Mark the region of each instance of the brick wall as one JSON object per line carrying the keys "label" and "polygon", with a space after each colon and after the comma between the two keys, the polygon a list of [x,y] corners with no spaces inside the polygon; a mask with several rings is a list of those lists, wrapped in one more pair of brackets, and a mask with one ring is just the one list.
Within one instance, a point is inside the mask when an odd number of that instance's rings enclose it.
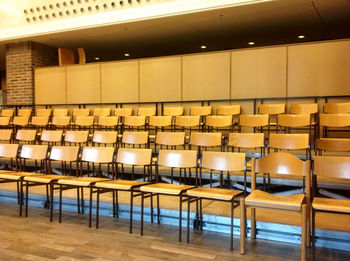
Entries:
{"label": "brick wall", "polygon": [[36,67],[58,65],[58,61],[57,48],[44,45],[30,41],[25,41],[23,42],[6,44],[6,76],[7,98],[6,104],[11,105],[25,104],[26,105],[34,104],[34,68]]}

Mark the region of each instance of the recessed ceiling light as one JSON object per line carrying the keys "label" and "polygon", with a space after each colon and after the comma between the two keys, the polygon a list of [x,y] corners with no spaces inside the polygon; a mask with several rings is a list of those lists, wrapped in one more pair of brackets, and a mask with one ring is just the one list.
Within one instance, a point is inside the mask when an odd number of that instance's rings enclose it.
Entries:
{"label": "recessed ceiling light", "polygon": [[201,49],[206,49],[207,47],[208,46],[202,45],[201,44]]}
{"label": "recessed ceiling light", "polygon": [[129,57],[131,55],[129,53],[125,53],[124,56]]}
{"label": "recessed ceiling light", "polygon": [[101,59],[98,57],[93,58],[97,61]]}
{"label": "recessed ceiling light", "polygon": [[306,37],[303,35],[299,35],[298,38],[300,39],[304,39]]}
{"label": "recessed ceiling light", "polygon": [[255,45],[255,42],[250,42],[247,44],[251,45]]}

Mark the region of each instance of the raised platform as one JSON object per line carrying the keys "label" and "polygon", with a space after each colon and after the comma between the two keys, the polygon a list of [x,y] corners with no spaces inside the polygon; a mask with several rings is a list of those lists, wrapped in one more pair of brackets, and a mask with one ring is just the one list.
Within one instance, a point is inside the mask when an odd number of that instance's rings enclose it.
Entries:
{"label": "raised platform", "polygon": [[[294,213],[263,210],[257,210],[257,238],[259,238],[289,243],[300,244],[300,226],[301,218]],[[348,215],[322,213],[318,213],[316,219],[316,231],[317,239],[316,246],[341,250],[349,251],[350,247],[350,224]],[[229,233],[230,217],[229,219],[230,211],[229,205],[223,202],[203,201],[203,212],[204,230]],[[161,224],[178,225],[178,219],[177,200],[174,205],[174,197],[161,196],[160,204]],[[30,187],[29,205],[43,208],[43,211],[48,211],[44,208],[46,200],[45,186]],[[17,197],[15,184],[0,184],[0,201],[17,203]],[[129,219],[129,192],[120,192],[119,197],[119,218]],[[63,211],[76,212],[76,205],[75,190],[63,192]],[[108,216],[112,217],[112,202],[111,193],[101,194],[100,213],[101,216]],[[140,198],[134,198],[134,220],[140,220]],[[145,226],[149,226],[150,216],[149,200],[145,200]],[[239,235],[239,218],[234,219],[234,231],[235,235]],[[187,215],[186,210],[187,204],[183,204],[183,224],[186,225],[186,219]],[[58,201],[57,194],[55,194],[54,203],[55,210],[58,210]],[[239,217],[240,208],[235,208],[235,216]],[[193,224],[195,213],[191,213],[191,224]],[[248,221],[248,237],[250,234],[250,222]],[[54,222],[57,222],[57,211],[55,211]],[[85,213],[88,213],[88,202],[85,203],[86,209]],[[93,214],[95,214],[95,202],[93,202]],[[139,233],[138,229],[136,226],[133,233]],[[251,211],[247,211],[248,219]],[[86,193],[85,197],[87,200],[88,196]],[[103,222],[99,225],[103,226]]]}

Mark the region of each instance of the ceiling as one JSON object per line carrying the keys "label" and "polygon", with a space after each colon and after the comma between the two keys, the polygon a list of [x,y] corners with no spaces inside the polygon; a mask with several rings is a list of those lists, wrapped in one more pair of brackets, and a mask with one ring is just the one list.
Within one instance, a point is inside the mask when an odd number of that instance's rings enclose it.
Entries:
{"label": "ceiling", "polygon": [[[94,57],[99,57],[101,61],[181,54],[242,48],[252,48],[247,43],[251,41],[255,42],[255,46],[262,46],[335,39],[350,38],[350,0],[279,0],[212,10],[135,22],[112,25],[25,38],[20,40],[30,40],[56,47],[74,48],[83,47],[87,56],[87,61],[95,61]],[[5,44],[0,44],[0,69],[5,69]],[[298,35],[305,35],[305,39],[299,39]],[[124,53],[129,53],[131,57],[125,57]],[[201,49],[202,44],[208,47],[205,49]]]}

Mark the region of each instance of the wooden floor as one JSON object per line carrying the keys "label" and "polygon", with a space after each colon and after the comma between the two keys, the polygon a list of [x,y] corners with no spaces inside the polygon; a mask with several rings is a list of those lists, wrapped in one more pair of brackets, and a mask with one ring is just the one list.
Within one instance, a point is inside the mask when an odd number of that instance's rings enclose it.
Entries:
{"label": "wooden floor", "polygon": [[[32,207],[30,218],[18,217],[18,205],[0,202],[0,260],[138,260],[146,261],[151,260],[264,260],[299,260],[300,246],[292,244],[285,244],[262,240],[248,241],[248,253],[242,257],[238,252],[239,240],[236,236],[234,242],[236,249],[232,252],[228,250],[229,237],[225,234],[210,232],[191,231],[191,244],[177,242],[177,226],[171,226],[146,223],[143,238],[137,234],[128,234],[128,220],[101,217],[101,229],[88,228],[86,224],[87,215],[79,215],[67,212],[63,223],[48,222],[48,211]],[[350,260],[350,252],[346,252],[324,249],[317,249],[314,260]],[[309,248],[308,259],[312,260],[312,252]],[[135,222],[135,232],[139,227],[139,222]]]}

